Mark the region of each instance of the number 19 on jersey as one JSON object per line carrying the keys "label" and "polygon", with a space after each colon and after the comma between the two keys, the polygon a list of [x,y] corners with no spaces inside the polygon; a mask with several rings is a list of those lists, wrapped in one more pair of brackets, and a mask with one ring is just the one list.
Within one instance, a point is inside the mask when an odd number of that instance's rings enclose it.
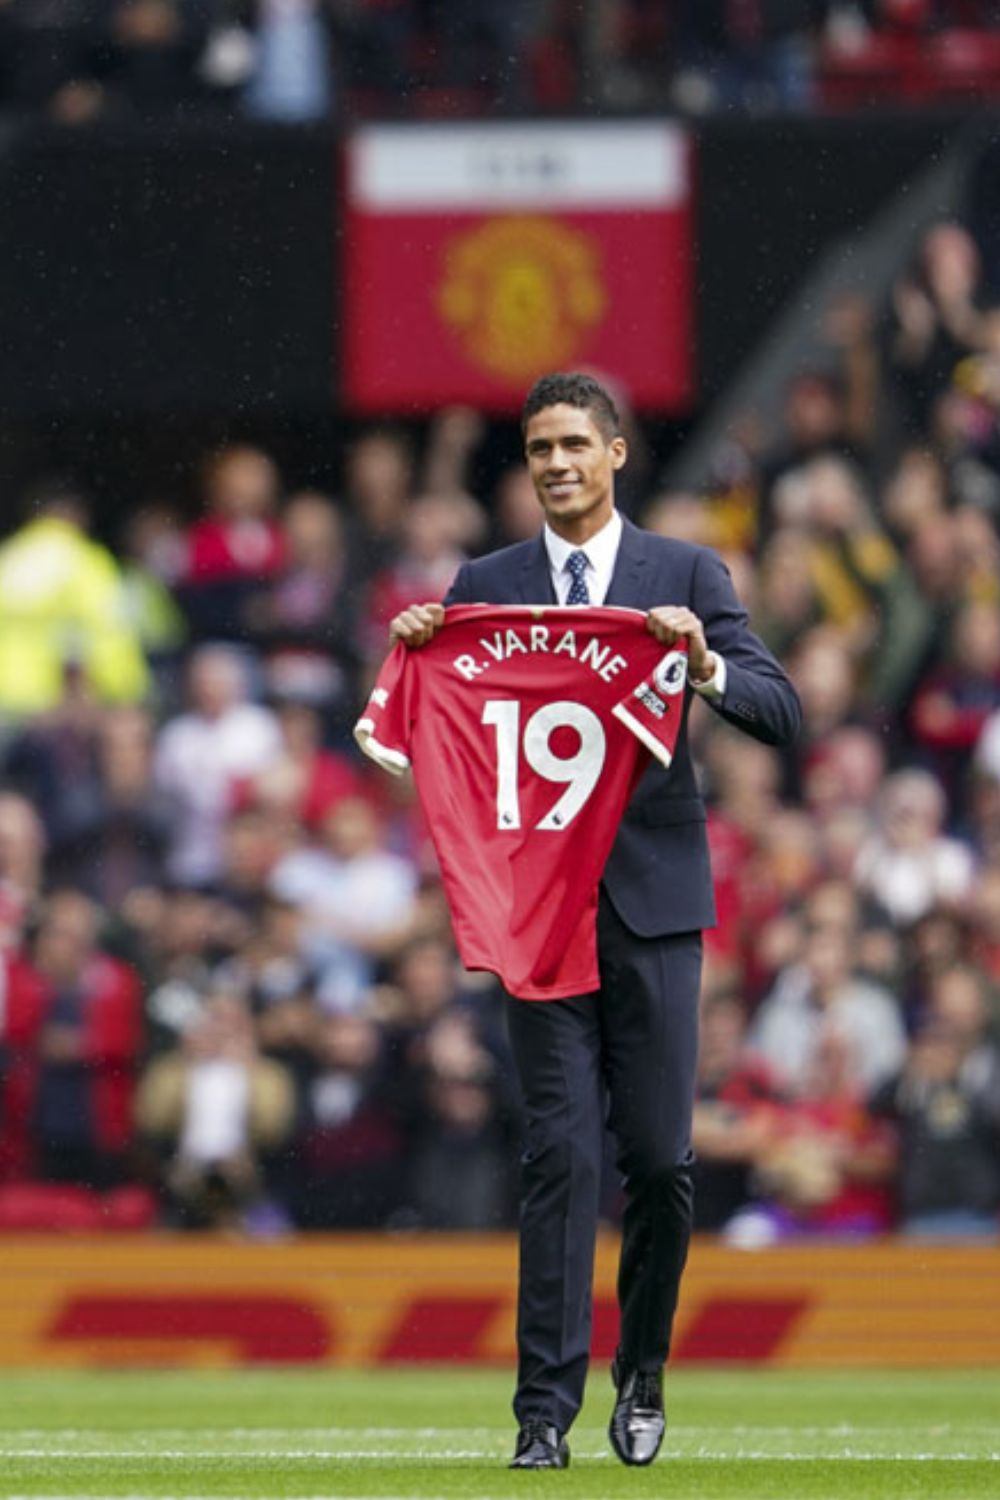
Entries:
{"label": "number 19 on jersey", "polygon": [[[583,704],[571,701],[558,701],[543,705],[531,715],[521,732],[521,703],[514,699],[493,699],[484,704],[481,723],[494,728],[496,740],[496,794],[497,826],[500,831],[520,830],[522,823],[519,778],[521,752],[531,771],[544,780],[567,788],[534,827],[541,831],[564,831],[580,812],[595,789],[606,760],[606,736],[598,715]],[[576,731],[579,743],[574,753],[566,757],[554,754],[551,741],[555,731],[566,728]]]}

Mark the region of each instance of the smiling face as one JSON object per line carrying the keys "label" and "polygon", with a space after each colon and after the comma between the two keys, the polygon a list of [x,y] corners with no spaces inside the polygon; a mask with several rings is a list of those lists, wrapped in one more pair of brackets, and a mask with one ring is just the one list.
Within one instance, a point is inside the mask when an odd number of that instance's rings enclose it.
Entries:
{"label": "smiling face", "polygon": [[599,531],[611,517],[614,505],[614,472],[625,464],[627,452],[623,437],[606,438],[587,409],[562,403],[542,409],[529,418],[525,431],[525,445],[528,468],[538,498],[550,526],[561,538],[580,546]]}

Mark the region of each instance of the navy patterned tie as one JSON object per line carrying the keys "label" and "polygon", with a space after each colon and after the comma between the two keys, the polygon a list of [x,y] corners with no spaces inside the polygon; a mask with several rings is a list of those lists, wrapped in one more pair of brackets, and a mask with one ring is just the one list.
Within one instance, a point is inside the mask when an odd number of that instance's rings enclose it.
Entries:
{"label": "navy patterned tie", "polygon": [[590,601],[585,578],[588,561],[585,552],[578,550],[570,553],[564,566],[571,576],[571,583],[566,602],[570,605],[588,605]]}

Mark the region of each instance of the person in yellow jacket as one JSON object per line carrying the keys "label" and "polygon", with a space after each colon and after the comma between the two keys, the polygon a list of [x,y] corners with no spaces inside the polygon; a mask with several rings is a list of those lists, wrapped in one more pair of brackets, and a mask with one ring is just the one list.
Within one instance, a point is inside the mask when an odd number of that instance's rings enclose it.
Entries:
{"label": "person in yellow jacket", "polygon": [[135,629],[130,622],[121,574],[112,553],[86,535],[87,511],[83,497],[67,483],[56,480],[37,490],[31,501],[31,518],[0,545],[0,718],[14,721],[50,710],[61,701],[66,669],[72,663],[82,671],[86,684],[97,700],[116,703],[141,701],[149,689],[149,671]]}

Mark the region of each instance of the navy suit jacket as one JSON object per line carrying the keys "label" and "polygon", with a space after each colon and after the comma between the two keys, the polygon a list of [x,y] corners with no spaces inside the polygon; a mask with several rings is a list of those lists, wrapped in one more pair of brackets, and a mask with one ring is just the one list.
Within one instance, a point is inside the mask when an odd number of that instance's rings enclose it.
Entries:
{"label": "navy suit jacket", "polygon": [[[709,646],[725,658],[727,679],[723,700],[712,705],[725,719],[765,743],[779,746],[795,738],[801,718],[797,694],[781,667],[748,626],[747,615],[736,596],[728,570],[713,550],[642,531],[623,518],[622,536],[606,604],[646,610],[665,605],[687,605],[702,620]],[[673,762],[668,771],[653,762],[642,778],[628,806],[604,872],[603,885],[620,917],[637,936],[650,937],[701,929],[715,924],[715,905],[705,825],[706,813],[694,774],[687,734],[687,715],[692,692],[688,689]],[[557,604],[543,535],[462,565],[443,603]]]}

